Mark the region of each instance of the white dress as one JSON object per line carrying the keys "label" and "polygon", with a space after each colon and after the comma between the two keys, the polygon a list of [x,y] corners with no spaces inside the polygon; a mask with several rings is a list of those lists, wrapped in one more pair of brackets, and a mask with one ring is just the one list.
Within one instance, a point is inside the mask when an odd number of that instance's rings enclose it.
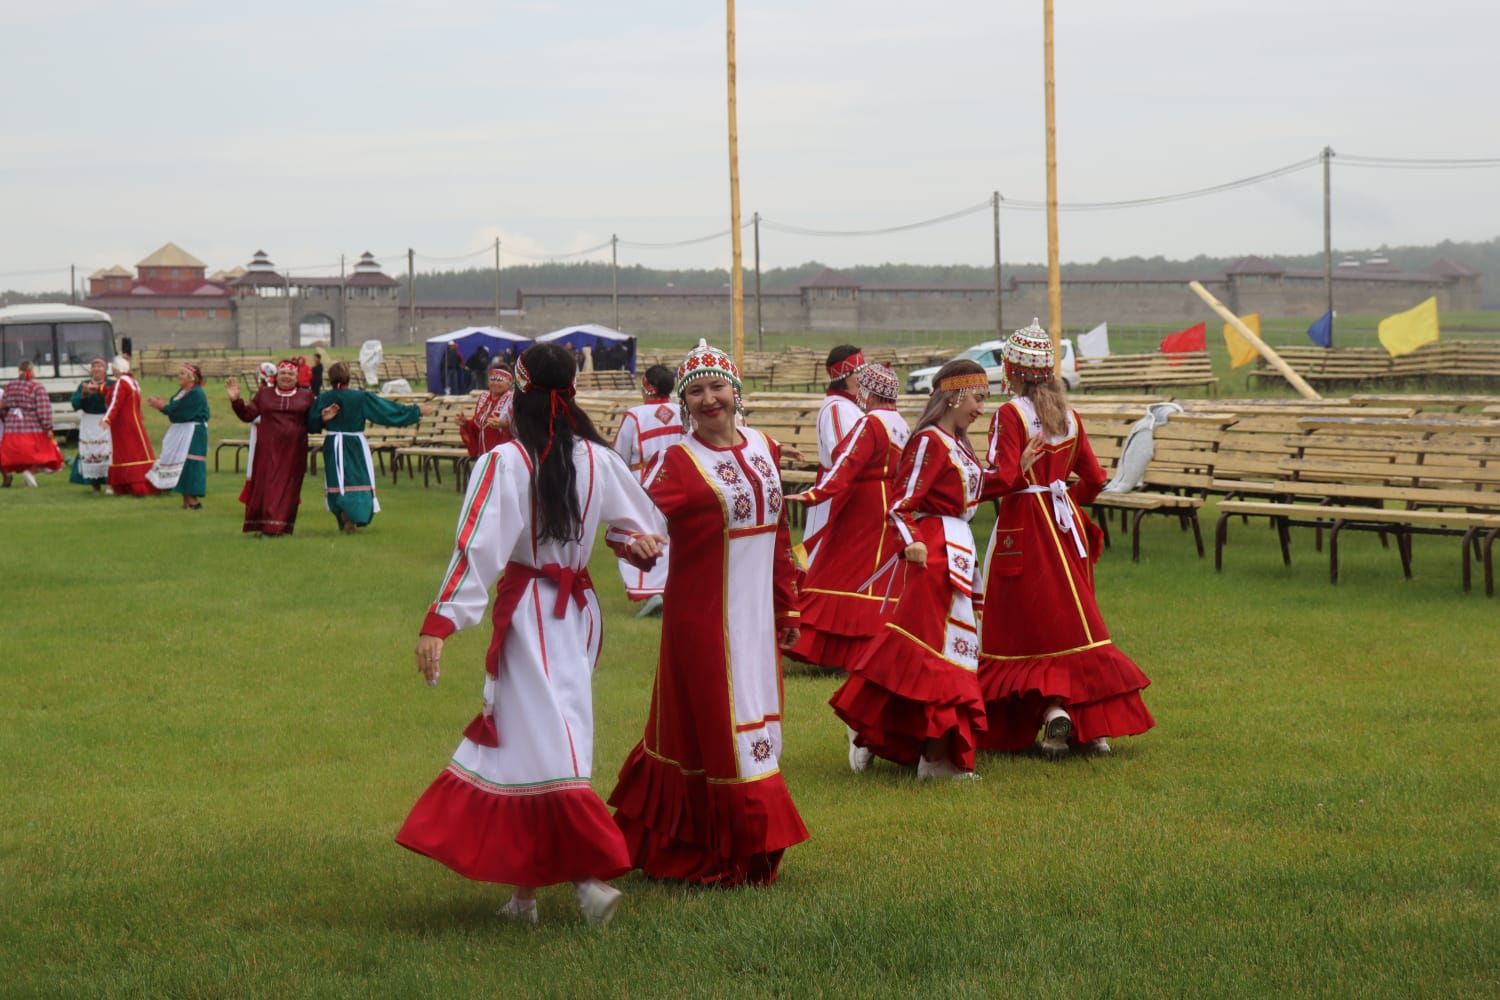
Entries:
{"label": "white dress", "polygon": [[476,462],[458,525],[454,555],[421,632],[440,636],[481,623],[495,582],[494,637],[487,652],[483,711],[470,723],[447,768],[418,800],[396,840],[404,846],[432,857],[471,879],[527,886],[616,877],[631,867],[622,837],[590,783],[593,743],[591,676],[600,651],[603,618],[586,570],[599,525],[607,525],[606,541],[618,552],[637,534],[666,535],[666,523],[625,463],[609,448],[579,441],[572,452],[582,524],[581,541],[537,540],[532,519],[530,457],[517,441],[494,447]]}
{"label": "white dress", "polygon": [[[644,483],[644,477],[658,455],[684,438],[680,408],[666,400],[631,407],[622,417],[613,448]],[[636,601],[663,594],[665,588],[668,561],[666,545],[661,557],[652,569],[643,571],[624,558],[619,561],[619,568],[629,599]]]}

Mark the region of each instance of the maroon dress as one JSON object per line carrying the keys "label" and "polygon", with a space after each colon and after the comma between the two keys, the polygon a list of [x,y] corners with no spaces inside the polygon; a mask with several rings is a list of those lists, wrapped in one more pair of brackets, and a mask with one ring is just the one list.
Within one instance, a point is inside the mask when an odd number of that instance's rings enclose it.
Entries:
{"label": "maroon dress", "polygon": [[256,439],[253,476],[247,481],[243,532],[273,535],[293,534],[307,464],[308,444],[307,415],[315,399],[310,390],[299,388],[286,393],[272,386],[262,386],[251,400],[236,399],[231,402],[236,415],[247,424],[259,418]]}

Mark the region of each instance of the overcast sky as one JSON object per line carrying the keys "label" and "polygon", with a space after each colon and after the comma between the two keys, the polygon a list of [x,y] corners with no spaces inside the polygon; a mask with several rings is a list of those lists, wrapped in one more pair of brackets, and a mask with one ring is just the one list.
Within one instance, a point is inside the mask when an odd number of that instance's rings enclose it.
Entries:
{"label": "overcast sky", "polygon": [[[391,0],[207,3],[131,0],[1,0],[4,46],[0,66],[0,287],[65,288],[67,266],[131,265],[170,239],[217,268],[243,264],[260,248],[281,266],[315,267],[370,248],[396,273],[407,245],[418,249],[420,270],[501,239],[504,262],[621,240],[667,243],[728,228],[724,5],[716,0],[561,2]],[[1363,0],[1056,0],[1059,191],[1064,202],[1135,198],[1216,184],[1314,156],[1326,144],[1339,153],[1408,157],[1500,155],[1494,49],[1500,17],[1493,0]],[[738,14],[740,161],[743,211],[795,226],[843,231],[899,225],[979,204],[996,188],[1011,199],[1045,197],[1041,0],[739,0]],[[1061,248],[1065,261],[1113,256],[1315,252],[1321,249],[1321,170],[1315,167],[1249,189],[1171,206],[1062,215]],[[1500,234],[1500,170],[1398,171],[1334,166],[1335,247],[1484,239]],[[762,231],[763,264],[990,261],[988,212],[929,228],[881,237],[827,238]],[[675,267],[728,264],[727,238],[678,250],[622,248],[621,262]],[[1045,259],[1043,213],[1007,211],[1003,255],[1013,262]]]}

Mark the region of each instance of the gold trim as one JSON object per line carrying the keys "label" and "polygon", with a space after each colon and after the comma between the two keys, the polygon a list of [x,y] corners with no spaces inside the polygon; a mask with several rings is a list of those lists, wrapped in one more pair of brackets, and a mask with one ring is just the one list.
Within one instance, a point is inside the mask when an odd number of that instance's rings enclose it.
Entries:
{"label": "gold trim", "polygon": [[1111,639],[1103,639],[1065,650],[1047,653],[1027,655],[1005,655],[985,653],[980,654],[980,658],[998,661],[1011,661],[1054,658],[1094,649],[1113,644]]}
{"label": "gold trim", "polygon": [[[732,654],[729,626],[728,578],[730,574],[730,556],[731,534],[733,522],[725,493],[717,487],[693,449],[689,446],[688,453],[708,488],[712,491],[719,501],[723,518],[723,543],[721,593],[721,620],[723,640],[725,677],[730,721],[731,751],[737,777],[740,773],[740,763],[736,731],[738,723],[734,690]],[[749,444],[749,437],[741,431],[741,437]]]}
{"label": "gold trim", "polygon": [[[1050,498],[1050,494],[1036,493],[1032,494],[1042,508],[1041,512],[1055,545],[1062,569],[1069,583],[1071,593],[1086,640],[1093,642],[1092,632],[1081,604],[1076,584],[1073,579],[1065,551],[1062,545],[1053,514],[1045,500]],[[1081,524],[1075,519],[1075,531],[1081,530]]]}
{"label": "gold trim", "polygon": [[953,660],[930,646],[915,636],[896,625],[889,622],[884,626],[902,635],[932,655],[966,672],[973,673],[977,672],[977,667],[971,668],[966,665]]}
{"label": "gold trim", "polygon": [[802,587],[799,592],[803,594],[812,593],[826,594],[835,596],[855,598],[877,601],[885,600],[885,598],[873,595],[856,592],[849,592],[839,591],[821,588],[814,588]]}

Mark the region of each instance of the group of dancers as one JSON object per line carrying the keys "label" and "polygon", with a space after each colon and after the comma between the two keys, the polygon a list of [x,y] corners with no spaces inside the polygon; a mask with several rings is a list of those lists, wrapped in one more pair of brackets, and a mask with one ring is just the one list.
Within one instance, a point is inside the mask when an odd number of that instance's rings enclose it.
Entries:
{"label": "group of dancers", "polygon": [[[900,386],[893,372],[844,347],[829,358],[830,389],[818,426],[835,432],[812,489],[787,498],[781,491],[779,443],[744,422],[740,375],[729,356],[701,341],[675,371],[646,372],[644,403],[627,413],[611,449],[575,400],[576,365],[567,351],[544,343],[529,348],[516,363],[509,439],[479,456],[458,521],[454,554],[420,630],[415,666],[431,685],[438,681],[446,638],[481,622],[494,592],[483,701],[446,768],[419,798],[396,841],[475,880],[514,886],[501,915],[535,923],[537,887],[571,881],[586,920],[605,925],[621,901],[610,880],[636,868],[650,877],[700,885],[770,884],[786,850],[809,836],[779,768],[782,739],[781,654],[848,671],[831,703],[850,731],[850,765],[863,771],[875,755],[916,769],[917,778],[970,778],[976,749],[1021,751],[1037,741],[1044,752],[1108,753],[1108,738],[1141,733],[1154,724],[1139,695],[1148,680],[1110,641],[1092,592],[1100,535],[1083,511],[1105,479],[1055,375],[1051,342],[1035,323],[1009,338],[1004,361],[1013,396],[995,414],[984,460],[968,444],[967,428],[982,415],[990,384],[984,368],[967,360],[940,369],[926,409],[912,433],[894,409]],[[591,787],[593,735],[590,677],[600,654],[604,623],[587,566],[600,525],[635,599],[660,597],[664,626],[643,737],[629,753],[606,805]],[[808,568],[799,567],[788,531],[787,503],[808,507]],[[979,505],[1000,504],[994,536],[981,559],[968,524]]]}

